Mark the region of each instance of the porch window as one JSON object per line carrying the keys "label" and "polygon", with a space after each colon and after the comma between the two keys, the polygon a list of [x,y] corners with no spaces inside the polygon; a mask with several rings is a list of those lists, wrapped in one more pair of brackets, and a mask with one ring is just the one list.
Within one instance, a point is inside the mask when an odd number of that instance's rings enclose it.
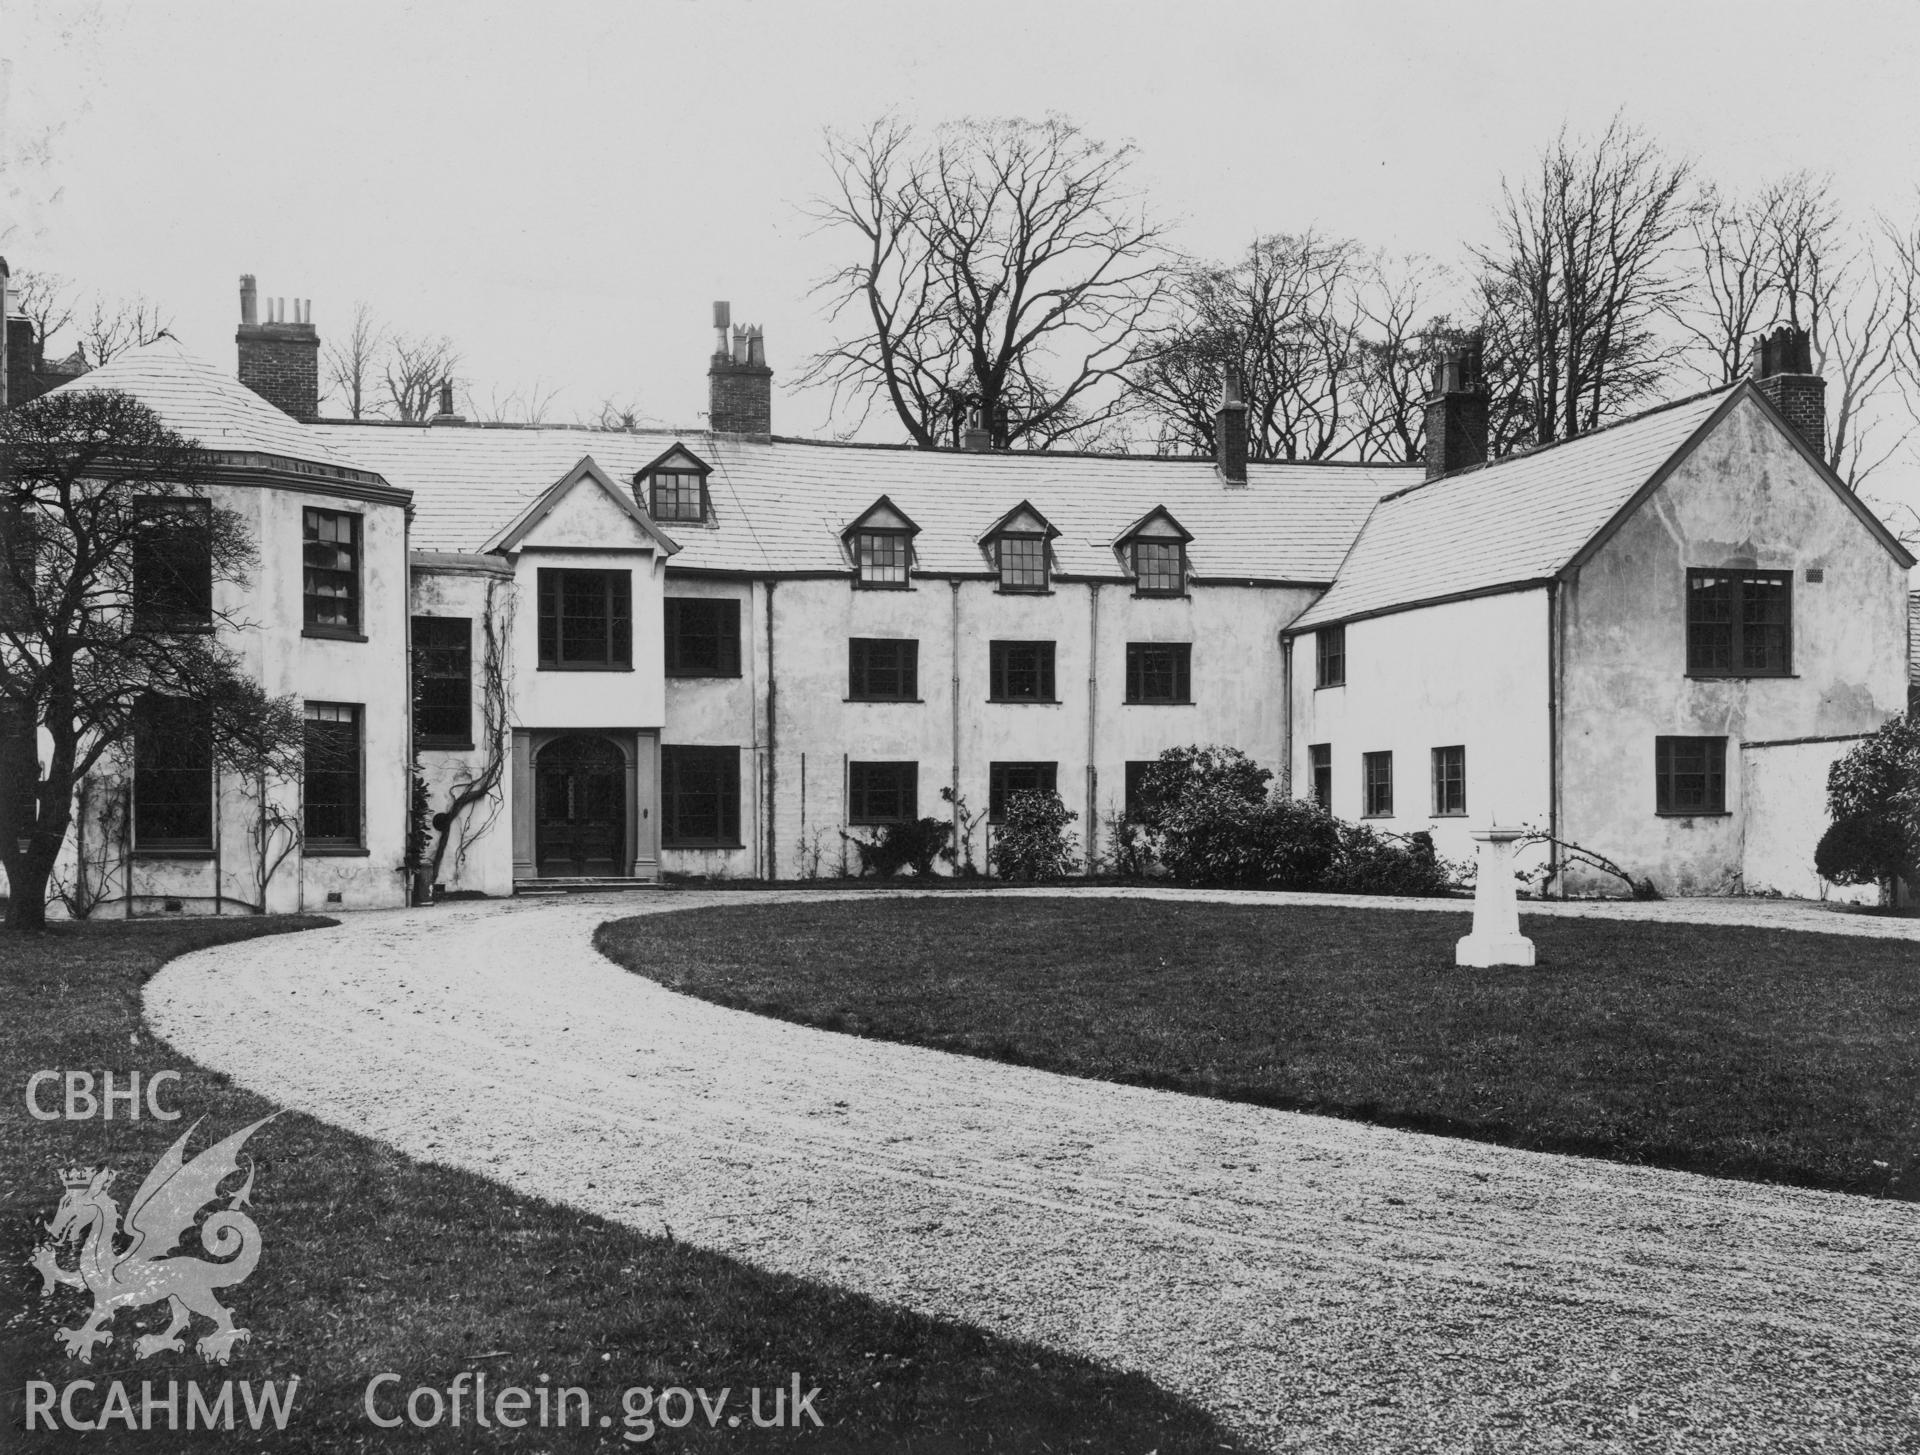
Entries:
{"label": "porch window", "polygon": [[1656,810],[1658,814],[1682,816],[1726,813],[1725,762],[1727,738],[1660,736],[1656,738]]}
{"label": "porch window", "polygon": [[1129,642],[1126,651],[1126,702],[1137,704],[1185,704],[1191,702],[1190,660],[1191,643],[1145,643]]}
{"label": "porch window", "polygon": [[848,764],[848,817],[851,824],[884,824],[912,822],[918,818],[917,803],[918,762],[853,762]]}
{"label": "porch window", "polygon": [[136,629],[174,633],[212,626],[212,530],[210,501],[194,499],[145,498],[134,501],[131,604]]}
{"label": "porch window", "polygon": [[1055,793],[1057,780],[1057,762],[992,762],[990,766],[989,799],[989,822],[996,823],[1003,821],[1007,802],[1010,797],[1021,792]]}
{"label": "porch window", "polygon": [[917,698],[917,639],[878,639],[850,638],[849,643],[849,699],[856,701],[911,701]]}
{"label": "porch window", "polygon": [[665,632],[665,672],[672,677],[736,677],[741,676],[740,602],[736,599],[668,598],[664,602]]}
{"label": "porch window", "polygon": [[1363,817],[1392,817],[1394,812],[1393,803],[1393,776],[1392,753],[1388,751],[1363,753]]}
{"label": "porch window", "polygon": [[1432,755],[1433,812],[1435,816],[1458,816],[1466,814],[1465,759],[1465,746],[1434,747]]}
{"label": "porch window", "polygon": [[362,707],[356,704],[309,702],[305,706],[305,759],[303,780],[304,846],[308,852],[357,849],[362,846]]}
{"label": "porch window", "polygon": [[1001,702],[1055,702],[1055,643],[1050,641],[992,641],[990,645],[990,700]]}
{"label": "porch window", "polygon": [[1694,569],[1687,572],[1687,672],[1697,676],[1782,676],[1791,673],[1791,571],[1721,571]]}
{"label": "porch window", "polygon": [[632,659],[631,572],[623,571],[540,569],[537,576],[539,611],[538,634],[539,667],[551,670],[630,670]]}
{"label": "porch window", "polygon": [[740,823],[740,748],[663,745],[661,749],[662,846],[666,848],[737,848],[742,846]]}
{"label": "porch window", "polygon": [[412,618],[414,677],[415,738],[421,748],[472,748],[472,618],[417,616]]}
{"label": "porch window", "polygon": [[148,696],[140,698],[135,711],[133,809],[135,851],[212,850],[213,770],[211,715],[203,705],[179,698]]}
{"label": "porch window", "polygon": [[309,635],[357,636],[361,631],[361,594],[362,524],[360,515],[307,507],[303,512],[303,562],[304,626]]}

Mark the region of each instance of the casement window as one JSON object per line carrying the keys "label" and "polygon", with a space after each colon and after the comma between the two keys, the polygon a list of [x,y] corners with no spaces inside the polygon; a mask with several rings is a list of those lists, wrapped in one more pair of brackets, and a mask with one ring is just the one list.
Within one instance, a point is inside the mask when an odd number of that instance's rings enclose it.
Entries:
{"label": "casement window", "polygon": [[1320,629],[1315,634],[1316,689],[1344,686],[1346,679],[1346,662],[1344,625]]}
{"label": "casement window", "polygon": [[1432,751],[1432,811],[1435,816],[1460,816],[1466,813],[1466,774],[1464,746],[1435,747]]}
{"label": "casement window", "polygon": [[632,667],[631,572],[542,568],[537,573],[539,668],[554,670],[622,670]]}
{"label": "casement window", "polygon": [[696,471],[660,470],[650,477],[651,514],[656,521],[703,523],[707,516],[704,476]]}
{"label": "casement window", "polygon": [[661,842],[664,848],[728,848],[741,846],[740,748],[664,745],[660,748],[662,809]]}
{"label": "casement window", "polygon": [[855,532],[853,538],[857,586],[871,588],[888,588],[903,589],[907,586],[911,548],[909,531],[896,529],[862,529]]}
{"label": "casement window", "polygon": [[358,514],[311,508],[303,510],[303,563],[304,627],[310,635],[358,636],[362,629],[361,585],[362,521]]}
{"label": "casement window", "polygon": [[668,597],[664,602],[665,638],[665,672],[669,677],[737,677],[741,675],[740,602],[732,599],[686,598]]}
{"label": "casement window", "polygon": [[848,817],[850,823],[872,825],[912,822],[918,818],[918,762],[850,762],[848,766]]}
{"label": "casement window", "polygon": [[1324,812],[1332,813],[1333,779],[1331,744],[1315,744],[1308,747],[1309,759],[1311,801]]}
{"label": "casement window", "polygon": [[996,552],[999,575],[999,589],[1004,592],[1044,592],[1049,584],[1046,537],[1042,534],[1009,532],[997,537]]}
{"label": "casement window", "polygon": [[989,794],[989,821],[995,823],[1003,821],[1007,802],[1010,797],[1021,792],[1053,793],[1057,791],[1057,762],[991,762],[990,767]]}
{"label": "casement window", "polygon": [[134,723],[133,822],[135,851],[211,851],[213,842],[213,754],[211,716],[206,706],[178,698],[145,695],[137,702]]}
{"label": "casement window", "polygon": [[1000,702],[1055,702],[1055,643],[1050,641],[992,641],[990,645],[990,700]]}
{"label": "casement window", "polygon": [[1363,753],[1363,817],[1392,817],[1394,812],[1393,803],[1393,776],[1392,753],[1388,751]]}
{"label": "casement window", "polygon": [[423,748],[472,748],[472,618],[414,616],[411,623],[414,675],[414,727],[416,744]]}
{"label": "casement window", "polygon": [[175,632],[209,628],[212,623],[212,522],[210,501],[194,499],[146,498],[134,500],[131,601],[135,629],[146,631]]}
{"label": "casement window", "polygon": [[1145,643],[1129,642],[1126,649],[1126,702],[1138,704],[1183,704],[1191,702],[1190,656],[1191,643]]}
{"label": "casement window", "polygon": [[1137,595],[1176,596],[1184,594],[1186,565],[1184,543],[1176,540],[1135,539],[1129,548]]}
{"label": "casement window", "polygon": [[1722,814],[1726,812],[1725,758],[1727,738],[1719,737],[1658,736],[1655,740],[1656,810],[1658,814],[1676,816]]}
{"label": "casement window", "polygon": [[849,642],[849,699],[856,701],[912,701],[918,699],[917,668],[917,640],[852,638]]}
{"label": "casement window", "polygon": [[1726,571],[1690,569],[1687,574],[1687,672],[1699,676],[1783,676],[1791,673],[1791,571]]}
{"label": "casement window", "polygon": [[304,810],[304,849],[309,852],[361,848],[363,819],[362,708],[354,704],[310,702],[305,704],[305,759],[302,791]]}

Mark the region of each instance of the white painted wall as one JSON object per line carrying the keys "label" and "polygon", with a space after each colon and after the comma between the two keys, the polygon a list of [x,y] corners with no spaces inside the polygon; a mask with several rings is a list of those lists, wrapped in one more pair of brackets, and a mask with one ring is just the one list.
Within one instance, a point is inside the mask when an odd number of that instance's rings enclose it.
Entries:
{"label": "white painted wall", "polygon": [[1790,743],[1744,745],[1738,758],[1744,816],[1742,879],[1746,892],[1864,904],[1878,903],[1878,886],[1839,886],[1820,879],[1814,868],[1814,850],[1830,823],[1827,807],[1827,778],[1832,764],[1862,739],[1850,738]]}

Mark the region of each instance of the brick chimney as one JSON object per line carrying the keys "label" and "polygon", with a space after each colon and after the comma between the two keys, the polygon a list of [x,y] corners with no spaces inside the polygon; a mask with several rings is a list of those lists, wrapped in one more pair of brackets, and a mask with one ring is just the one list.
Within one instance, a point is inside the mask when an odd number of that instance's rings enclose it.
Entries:
{"label": "brick chimney", "polygon": [[1248,439],[1247,406],[1242,397],[1238,379],[1228,370],[1223,382],[1223,398],[1215,417],[1216,464],[1223,483],[1229,486],[1245,486],[1247,482]]}
{"label": "brick chimney", "polygon": [[464,417],[457,413],[454,404],[453,386],[450,379],[442,379],[438,391],[438,411],[430,418],[429,423],[435,425],[454,425],[464,423]]}
{"label": "brick chimney", "polygon": [[1825,380],[1813,371],[1808,331],[1789,325],[1782,325],[1755,338],[1751,371],[1756,389],[1770,401],[1818,458],[1825,460],[1827,456],[1826,435]]}
{"label": "brick chimney", "polygon": [[771,435],[771,369],[766,365],[763,334],[760,327],[732,325],[729,302],[719,301],[712,305],[716,342],[709,369],[709,427],[716,432]]}
{"label": "brick chimney", "polygon": [[1432,392],[1425,402],[1425,472],[1428,480],[1487,462],[1490,395],[1484,374],[1482,345],[1477,336],[1450,353],[1434,367]]}
{"label": "brick chimney", "polygon": [[240,281],[241,321],[236,337],[238,348],[238,379],[272,404],[300,421],[318,418],[318,336],[312,324],[310,300],[292,299],[292,321],[288,320],[288,299],[267,299],[267,320],[260,322],[255,276],[243,274]]}
{"label": "brick chimney", "polygon": [[965,420],[962,436],[962,449],[971,452],[986,452],[992,449],[992,436],[979,406],[970,406],[965,413]]}

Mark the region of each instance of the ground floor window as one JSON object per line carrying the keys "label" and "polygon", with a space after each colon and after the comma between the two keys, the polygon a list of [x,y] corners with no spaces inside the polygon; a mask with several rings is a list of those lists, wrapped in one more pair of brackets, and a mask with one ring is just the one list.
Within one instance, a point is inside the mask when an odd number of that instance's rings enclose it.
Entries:
{"label": "ground floor window", "polygon": [[1022,792],[1052,793],[1057,791],[1057,762],[992,762],[990,767],[989,822],[999,823],[1003,820],[1007,801],[1012,795]]}
{"label": "ground floor window", "polygon": [[742,843],[740,823],[741,796],[739,747],[661,746],[662,806],[661,843],[666,848],[740,847]]}
{"label": "ground floor window", "polygon": [[1316,806],[1330,814],[1332,810],[1333,774],[1330,744],[1309,745],[1309,763],[1311,778],[1311,797]]}
{"label": "ground floor window", "polygon": [[305,757],[303,787],[305,848],[314,850],[362,847],[362,707],[354,704],[308,702],[305,706]]}
{"label": "ground floor window", "polygon": [[136,850],[211,850],[213,828],[213,758],[210,714],[204,706],[179,698],[152,696],[141,698],[135,714],[133,812]]}
{"label": "ground floor window", "polygon": [[1433,812],[1436,816],[1460,816],[1466,814],[1465,765],[1465,746],[1434,747],[1432,754]]}
{"label": "ground floor window", "polygon": [[1363,753],[1363,817],[1393,817],[1393,777],[1392,754],[1389,750]]}
{"label": "ground floor window", "polygon": [[851,762],[848,767],[848,817],[852,824],[881,824],[911,822],[918,818],[917,801],[918,762]]}
{"label": "ground floor window", "polygon": [[1726,737],[1656,736],[1656,812],[1671,815],[1717,814],[1726,812],[1725,773]]}

